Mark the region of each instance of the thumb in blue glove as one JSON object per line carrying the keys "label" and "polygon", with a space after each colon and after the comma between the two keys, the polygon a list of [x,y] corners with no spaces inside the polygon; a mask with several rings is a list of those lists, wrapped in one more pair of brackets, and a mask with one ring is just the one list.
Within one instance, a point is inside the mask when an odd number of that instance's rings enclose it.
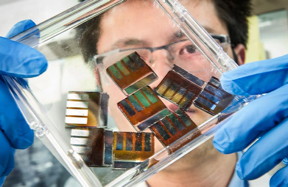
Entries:
{"label": "thumb in blue glove", "polygon": [[[23,149],[29,147],[33,142],[33,131],[29,127],[13,99],[1,75],[7,75],[19,78],[27,78],[39,75],[47,69],[47,60],[40,52],[28,46],[16,42],[0,36],[0,99],[1,103],[0,108],[0,143],[1,147],[0,152],[0,184],[4,182],[4,177],[10,173],[14,166],[14,155],[15,149]],[[24,21],[17,23],[9,33],[8,37],[11,37],[31,27],[35,26],[35,23],[30,20],[24,20]]]}
{"label": "thumb in blue glove", "polygon": [[[230,153],[240,151],[247,147],[253,142],[257,140],[243,155],[236,165],[236,171],[240,178],[245,179],[254,179],[264,174],[288,156],[288,139],[287,139],[288,125],[288,55],[279,58],[251,63],[242,66],[232,71],[223,74],[221,81],[223,88],[228,92],[235,95],[247,95],[266,94],[250,103],[231,117],[216,133],[213,141],[215,148],[224,153]],[[281,184],[288,187],[288,182],[287,167],[285,167],[271,178],[270,182],[271,186],[277,186]]]}

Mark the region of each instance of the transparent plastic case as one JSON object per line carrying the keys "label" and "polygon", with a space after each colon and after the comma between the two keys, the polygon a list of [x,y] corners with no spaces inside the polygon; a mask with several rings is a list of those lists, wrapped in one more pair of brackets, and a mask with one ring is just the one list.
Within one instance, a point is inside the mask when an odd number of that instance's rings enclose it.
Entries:
{"label": "transparent plastic case", "polygon": [[[16,36],[12,39],[34,47],[43,53],[49,61],[48,70],[39,77],[28,79],[28,86],[23,86],[19,80],[5,76],[9,88],[26,120],[38,137],[77,180],[84,186],[129,186],[142,181],[175,162],[212,137],[217,128],[231,115],[247,103],[249,99],[231,95],[222,89],[219,80],[222,73],[237,67],[236,63],[226,54],[222,36],[215,36],[208,33],[196,22],[185,8],[176,0],[163,0],[147,1],[141,8],[147,10],[147,14],[153,14],[154,19],[139,19],[138,26],[129,19],[130,11],[137,9],[131,0],[88,0]],[[152,36],[164,39],[157,43],[152,40],[143,38]],[[156,32],[157,21],[162,20]],[[134,32],[133,28],[140,30]]]}

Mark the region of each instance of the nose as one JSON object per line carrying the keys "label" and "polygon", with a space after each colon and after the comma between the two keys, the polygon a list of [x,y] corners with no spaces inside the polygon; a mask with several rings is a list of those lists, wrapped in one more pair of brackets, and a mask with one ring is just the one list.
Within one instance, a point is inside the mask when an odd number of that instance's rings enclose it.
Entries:
{"label": "nose", "polygon": [[168,51],[164,50],[157,50],[159,51],[155,51],[152,53],[152,57],[150,62],[150,66],[154,72],[155,72],[158,77],[158,79],[150,85],[153,88],[155,88],[165,76],[173,67],[173,64],[172,59],[169,54]]}

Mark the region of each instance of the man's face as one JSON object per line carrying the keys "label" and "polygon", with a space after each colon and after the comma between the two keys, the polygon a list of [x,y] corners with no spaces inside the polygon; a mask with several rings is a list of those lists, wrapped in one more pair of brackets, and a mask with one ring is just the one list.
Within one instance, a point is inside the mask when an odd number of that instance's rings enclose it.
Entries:
{"label": "man's face", "polygon": [[[179,28],[174,25],[163,11],[158,8],[154,7],[152,1],[134,0],[128,1],[106,13],[101,20],[99,41],[97,44],[98,53],[100,54],[114,49],[123,48],[154,47],[162,46],[185,38],[185,36],[180,32]],[[213,3],[208,0],[184,0],[182,2],[192,15],[209,33],[216,34],[223,34],[227,35],[227,29],[224,24],[220,21],[215,11]],[[126,119],[117,107],[117,103],[126,97],[111,80],[106,79],[102,79],[102,84],[104,91],[110,95],[109,111],[115,120],[119,130],[130,131],[134,130],[129,123],[125,123]],[[153,52],[153,57],[149,64],[158,77],[157,81],[150,85],[153,89],[157,86],[171,68],[171,64],[169,60],[167,51],[163,50],[160,50]],[[209,114],[192,106],[187,113],[194,122],[199,125],[211,117]],[[208,63],[204,71],[195,71],[194,70],[193,74],[205,81],[209,81],[210,77],[211,67],[209,63],[202,61],[201,64]],[[199,64],[189,65],[186,64],[184,69],[193,71]],[[168,102],[163,99],[163,101],[169,109],[174,110],[175,105]],[[231,50],[229,48],[227,53],[231,54]]]}

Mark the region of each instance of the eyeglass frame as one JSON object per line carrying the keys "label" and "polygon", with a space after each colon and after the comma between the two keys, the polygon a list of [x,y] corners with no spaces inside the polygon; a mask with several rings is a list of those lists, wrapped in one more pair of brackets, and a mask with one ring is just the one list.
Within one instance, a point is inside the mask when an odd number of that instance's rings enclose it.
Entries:
{"label": "eyeglass frame", "polygon": [[[148,50],[152,53],[155,51],[165,49],[163,50],[168,50],[169,47],[178,43],[185,42],[183,41],[187,41],[190,39],[184,39],[169,43],[168,44],[156,47],[142,47],[119,49],[114,49],[104,53],[96,55],[93,56],[93,61],[97,64],[101,63],[102,60],[106,57],[116,53],[119,53],[127,51],[139,50],[143,49]],[[219,40],[220,44],[221,45],[227,44],[229,45],[231,44],[231,40],[229,36],[224,34],[210,34],[210,36],[214,39],[215,39]]]}

